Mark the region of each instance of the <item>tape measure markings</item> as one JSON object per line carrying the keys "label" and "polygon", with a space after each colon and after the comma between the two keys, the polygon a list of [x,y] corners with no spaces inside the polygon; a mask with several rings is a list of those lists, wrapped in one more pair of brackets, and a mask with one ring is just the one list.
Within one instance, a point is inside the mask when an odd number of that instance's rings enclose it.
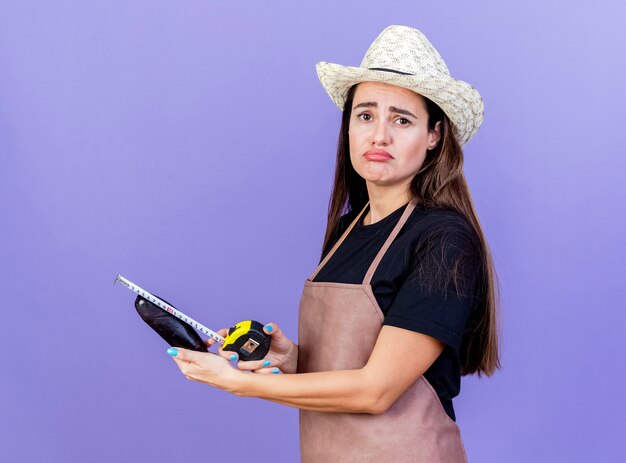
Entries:
{"label": "tape measure markings", "polygon": [[198,322],[192,318],[172,307],[157,297],[120,275],[118,275],[114,283],[120,282],[130,290],[156,305],[163,310],[175,316],[191,326],[205,334],[216,341],[222,344],[225,342],[225,339],[217,333]]}

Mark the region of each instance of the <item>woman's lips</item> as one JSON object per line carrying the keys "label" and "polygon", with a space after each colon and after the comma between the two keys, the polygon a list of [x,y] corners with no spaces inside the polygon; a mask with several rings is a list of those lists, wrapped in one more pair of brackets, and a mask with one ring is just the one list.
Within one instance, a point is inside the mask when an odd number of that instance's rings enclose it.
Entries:
{"label": "woman's lips", "polygon": [[394,158],[387,151],[380,149],[372,149],[367,151],[366,151],[363,156],[367,159],[373,161],[386,161]]}

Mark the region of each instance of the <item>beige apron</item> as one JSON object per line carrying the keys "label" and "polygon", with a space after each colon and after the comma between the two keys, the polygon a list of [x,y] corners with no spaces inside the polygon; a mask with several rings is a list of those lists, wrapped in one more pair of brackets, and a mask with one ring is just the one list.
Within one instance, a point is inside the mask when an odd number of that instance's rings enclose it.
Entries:
{"label": "beige apron", "polygon": [[[422,375],[385,413],[378,415],[369,414],[316,412],[300,410],[300,442],[302,463],[362,463],[386,461],[396,463],[410,462],[447,463],[466,462],[465,453],[458,426],[446,413],[435,391]],[[368,207],[368,203],[305,283],[299,307],[299,342],[298,373],[362,368],[367,362],[382,326],[384,316],[374,296],[370,282],[375,271],[387,250],[416,206],[416,201],[411,201],[367,271],[362,284],[353,284],[312,281],[337,249]]]}

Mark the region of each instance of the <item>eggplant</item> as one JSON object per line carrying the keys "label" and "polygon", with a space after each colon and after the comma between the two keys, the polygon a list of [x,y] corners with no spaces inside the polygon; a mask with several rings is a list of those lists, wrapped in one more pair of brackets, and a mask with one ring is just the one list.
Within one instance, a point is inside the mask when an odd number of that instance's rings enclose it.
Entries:
{"label": "eggplant", "polygon": [[[170,346],[203,352],[207,352],[208,348],[195,329],[174,315],[167,312],[141,296],[137,296],[135,303],[135,307],[141,318],[167,342]],[[157,297],[170,305],[167,301],[155,295]]]}

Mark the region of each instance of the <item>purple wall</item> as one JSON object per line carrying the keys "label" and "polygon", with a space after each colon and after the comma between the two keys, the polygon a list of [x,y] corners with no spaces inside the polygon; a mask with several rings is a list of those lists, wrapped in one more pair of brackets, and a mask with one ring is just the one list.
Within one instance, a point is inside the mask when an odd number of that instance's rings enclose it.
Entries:
{"label": "purple wall", "polygon": [[303,282],[318,262],[331,183],[339,113],[317,80],[314,65],[319,60],[357,65],[374,37],[389,23],[420,27],[443,56],[453,76],[471,83],[483,94],[486,119],[477,136],[466,145],[466,174],[498,268],[502,297],[503,370],[491,379],[466,378],[455,408],[471,462],[617,461],[622,452],[626,407],[623,396],[625,305],[623,301],[626,222],[626,152],[623,139],[626,40],[623,31],[624,8],[620,2],[437,2],[327,2],[93,1],[40,2],[4,0],[0,7],[0,285],[3,345],[0,361],[0,460],[25,462],[196,461],[239,453],[261,453],[260,461],[297,462],[297,410],[256,399],[242,399],[184,379],[166,352],[167,345],[142,323],[132,307],[133,294],[112,282],[118,273],[161,295],[195,318],[216,329],[248,317],[277,322],[295,339],[298,302]]}

